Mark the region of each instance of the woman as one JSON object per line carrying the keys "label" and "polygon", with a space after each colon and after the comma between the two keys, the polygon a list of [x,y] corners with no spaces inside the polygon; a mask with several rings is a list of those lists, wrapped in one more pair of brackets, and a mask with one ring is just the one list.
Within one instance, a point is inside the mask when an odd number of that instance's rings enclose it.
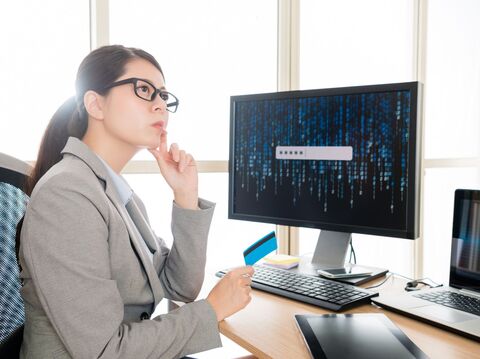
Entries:
{"label": "woman", "polygon": [[[168,112],[177,110],[178,100],[165,89],[163,72],[155,59],[142,50],[120,46],[106,46],[91,52],[80,65],[76,81],[76,97],[65,102],[54,115],[44,135],[28,192],[31,196],[21,230],[19,255],[26,317],[21,358],[171,358],[220,346],[218,322],[246,306],[250,300],[252,267],[242,267],[231,272],[218,283],[205,300],[193,301],[199,293],[203,280],[208,232],[214,208],[212,203],[198,198],[198,176],[194,158],[174,144],[167,148]],[[173,191],[172,228],[174,242],[171,250],[151,231],[143,204],[119,174],[128,161],[141,149],[148,149],[157,161],[161,174]],[[173,312],[148,320],[155,307],[164,298],[190,302]]]}

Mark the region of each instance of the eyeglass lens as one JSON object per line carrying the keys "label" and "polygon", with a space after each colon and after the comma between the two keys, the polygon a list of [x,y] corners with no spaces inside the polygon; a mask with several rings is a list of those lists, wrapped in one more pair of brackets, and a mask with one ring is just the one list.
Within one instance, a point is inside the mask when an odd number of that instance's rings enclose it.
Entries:
{"label": "eyeglass lens", "polygon": [[[156,90],[152,85],[147,82],[141,80],[137,80],[135,87],[135,93],[140,97],[148,101],[151,101],[155,98],[153,97],[156,92]],[[162,98],[162,100],[166,102],[167,108],[171,112],[175,112],[177,107],[177,101],[175,97],[166,91],[161,91],[157,94]]]}

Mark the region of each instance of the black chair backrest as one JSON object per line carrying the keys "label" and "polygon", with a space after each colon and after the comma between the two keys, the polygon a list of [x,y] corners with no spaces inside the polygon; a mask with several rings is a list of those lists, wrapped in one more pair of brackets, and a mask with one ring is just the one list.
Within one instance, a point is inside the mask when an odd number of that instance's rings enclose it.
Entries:
{"label": "black chair backrest", "polygon": [[19,270],[15,250],[15,240],[17,224],[24,214],[28,198],[24,191],[25,182],[31,170],[30,166],[24,162],[4,154],[0,153],[0,344],[4,345],[7,340],[11,340],[13,336],[17,336],[23,332],[24,316],[24,308],[23,301],[20,295],[20,287]]}

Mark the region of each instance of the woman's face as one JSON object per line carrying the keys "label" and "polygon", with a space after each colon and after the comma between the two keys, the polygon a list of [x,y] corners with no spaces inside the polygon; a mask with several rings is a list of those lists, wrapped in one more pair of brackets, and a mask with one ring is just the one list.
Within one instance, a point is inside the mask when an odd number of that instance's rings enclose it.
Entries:
{"label": "woman's face", "polygon": [[[166,109],[166,103],[162,100],[158,94],[153,101],[147,101],[138,97],[134,91],[134,84],[128,83],[110,89],[109,93],[105,96],[103,112],[104,116],[104,126],[107,133],[116,139],[138,149],[145,148],[158,148],[160,141],[160,135],[166,130],[168,122],[168,112]],[[164,79],[160,71],[153,65],[149,62],[143,59],[136,59],[131,61],[126,65],[124,74],[115,81],[133,78],[145,79],[159,89],[165,89]]]}

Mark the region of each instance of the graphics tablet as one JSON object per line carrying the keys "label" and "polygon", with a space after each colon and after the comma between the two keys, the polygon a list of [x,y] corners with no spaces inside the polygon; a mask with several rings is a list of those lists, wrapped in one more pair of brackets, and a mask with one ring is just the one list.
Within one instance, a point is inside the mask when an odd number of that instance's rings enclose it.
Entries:
{"label": "graphics tablet", "polygon": [[383,314],[328,314],[326,315],[295,315],[296,322],[301,332],[312,357],[316,359],[341,359],[346,358],[367,359],[403,359],[428,358],[410,339]]}

